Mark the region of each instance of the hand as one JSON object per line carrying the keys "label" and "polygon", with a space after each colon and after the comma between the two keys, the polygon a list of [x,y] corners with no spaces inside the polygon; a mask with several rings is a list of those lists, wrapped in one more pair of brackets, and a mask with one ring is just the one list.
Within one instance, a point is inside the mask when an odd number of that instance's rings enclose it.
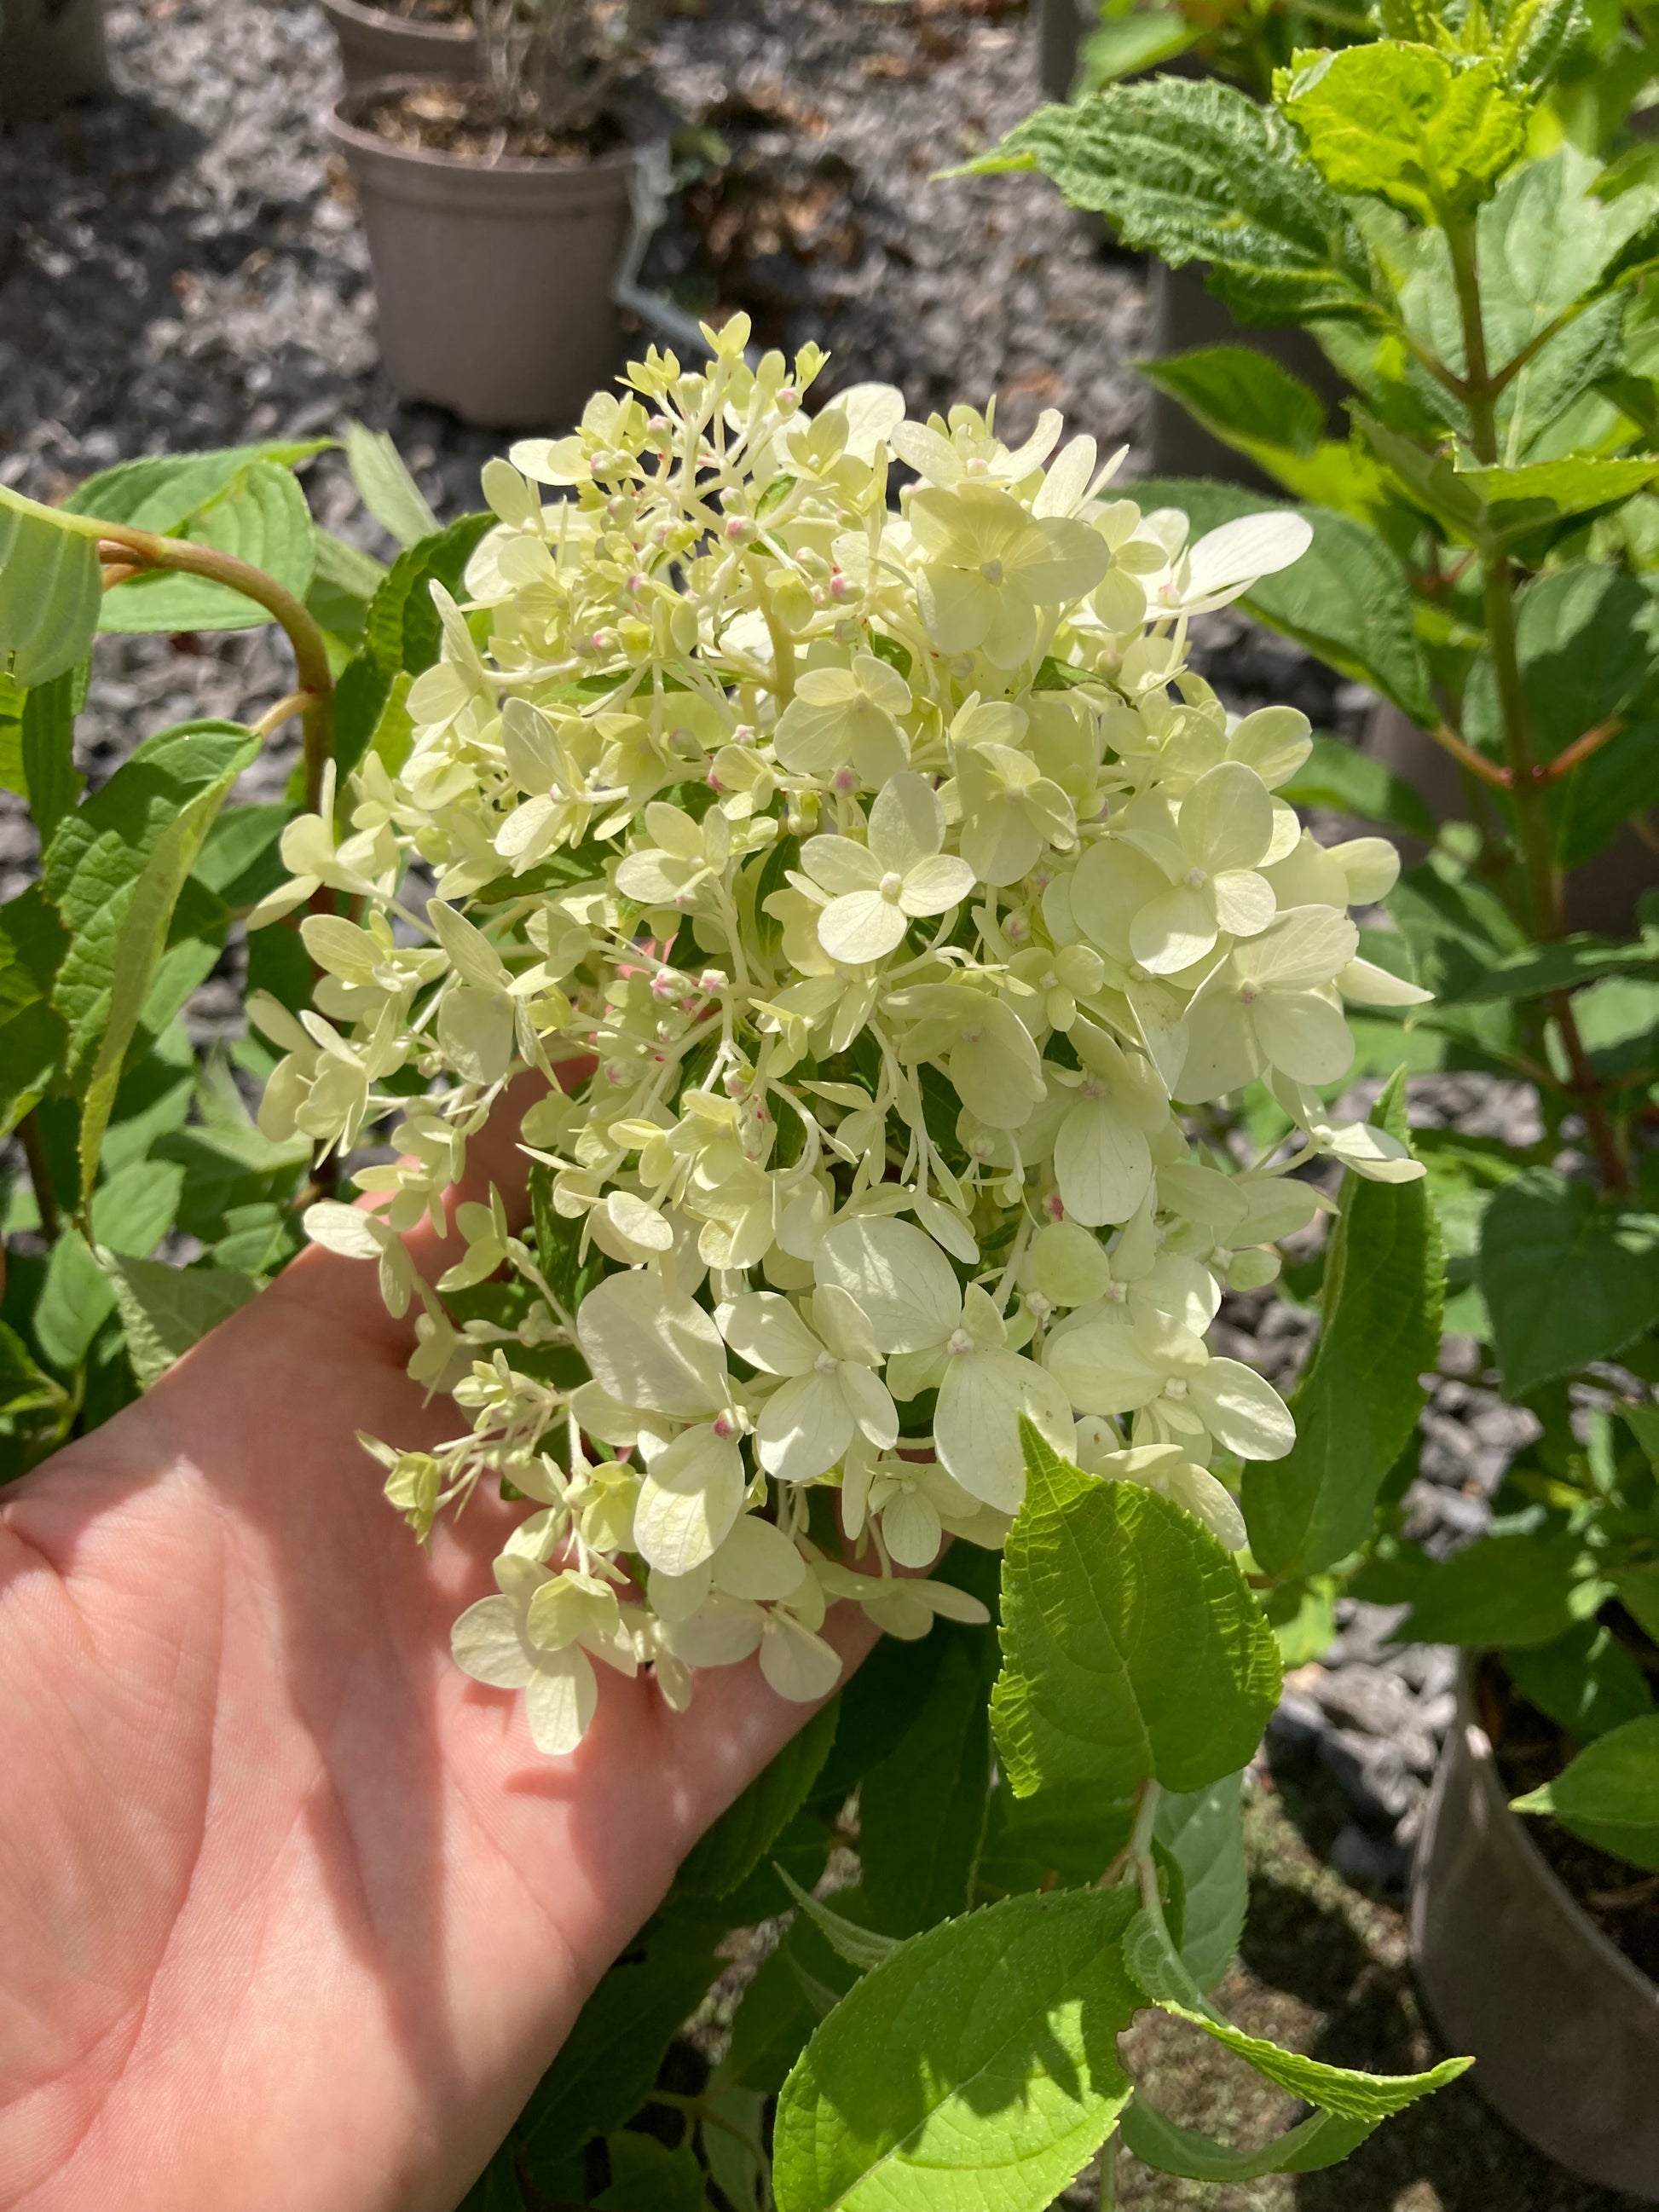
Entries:
{"label": "hand", "polygon": [[[505,2133],[604,1970],[662,1897],[684,1851],[807,1716],[768,1690],[753,1662],[701,1676],[690,1712],[674,1716],[648,1681],[605,1674],[598,1721],[574,1759],[550,1762],[532,1750],[520,1701],[469,1682],[448,1657],[451,1621],[492,1584],[489,1564],[513,1515],[482,1493],[422,1551],[388,1504],[356,1429],[417,1447],[456,1431],[450,1401],[426,1407],[402,1370],[411,1340],[380,1308],[372,1267],[311,1249],[133,1406],[0,1497],[0,2207],[44,2212],[440,2212],[454,2205]],[[855,1657],[870,1632],[838,1607],[827,1634]],[[428,1236],[410,1243],[430,1273],[451,1257]]]}

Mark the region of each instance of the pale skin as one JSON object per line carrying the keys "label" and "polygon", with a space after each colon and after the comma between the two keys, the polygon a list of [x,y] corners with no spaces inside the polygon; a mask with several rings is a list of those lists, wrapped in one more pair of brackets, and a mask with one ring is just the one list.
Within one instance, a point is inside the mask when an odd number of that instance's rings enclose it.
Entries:
{"label": "pale skin", "polygon": [[[372,1267],[313,1249],[126,1411],[0,1497],[0,2209],[71,2212],[447,2212],[507,2131],[603,1972],[661,1899],[684,1851],[807,1717],[769,1692],[753,1662],[700,1676],[690,1712],[673,1715],[649,1681],[604,1674],[598,1721],[574,1758],[550,1761],[532,1746],[520,1699],[469,1682],[448,1657],[451,1621],[493,1585],[489,1564],[514,1514],[482,1495],[423,1552],[380,1494],[381,1472],[354,1441],[357,1428],[413,1446],[457,1432],[453,1404],[428,1407],[402,1370],[411,1339],[381,1308]],[[838,1607],[825,1632],[850,1658],[862,1656],[870,1632]],[[428,1273],[454,1255],[428,1236],[410,1240]]]}

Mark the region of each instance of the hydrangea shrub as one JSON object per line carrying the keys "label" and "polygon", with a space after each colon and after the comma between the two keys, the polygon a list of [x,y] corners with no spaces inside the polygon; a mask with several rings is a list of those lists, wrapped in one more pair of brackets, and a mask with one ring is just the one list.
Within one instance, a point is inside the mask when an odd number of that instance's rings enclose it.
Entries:
{"label": "hydrangea shrub", "polygon": [[[1234,720],[1187,664],[1188,623],[1304,552],[1306,525],[1271,514],[1185,543],[1185,520],[1114,494],[1118,464],[1049,415],[1015,448],[969,407],[919,424],[890,387],[861,386],[807,413],[817,356],[745,365],[738,318],[703,373],[654,352],[566,439],[523,441],[483,471],[493,515],[456,601],[438,589],[443,654],[408,690],[407,723],[283,838],[289,880],[252,917],[270,922],[326,887],[351,905],[299,923],[322,981],[298,1020],[267,996],[249,1012],[283,1052],[261,1113],[265,1134],[344,1147],[390,1109],[398,1158],[358,1174],[372,1212],[323,1200],[306,1218],[316,1242],[377,1261],[391,1310],[420,1302],[411,1374],[457,1406],[457,1435],[432,1454],[367,1438],[417,1534],[486,1479],[527,1505],[495,1570],[500,1589],[456,1624],[455,1657],[482,1681],[524,1689],[540,1748],[569,1752],[596,1710],[596,1660],[688,1700],[696,1671],[750,1656],[784,1697],[821,1698],[840,1670],[821,1630],[828,1604],[848,1598],[899,1637],[979,1603],[927,1574],[948,1538],[1000,1548],[1024,1493],[1020,1416],[1066,1460],[1161,1492],[1237,1551],[1239,1469],[1291,1449],[1291,1418],[1263,1378],[1205,1343],[1225,1286],[1260,1287],[1322,1200],[1292,1170],[1321,1153],[1383,1181],[1421,1172],[1397,1139],[1369,1124],[1332,1127],[1319,1098],[1353,1056],[1343,1003],[1400,1005],[1425,994],[1360,957],[1352,912],[1388,890],[1398,863],[1380,838],[1320,848],[1275,793],[1309,751],[1306,719],[1279,706]],[[457,1257],[432,1289],[413,1272],[398,1237],[440,1203],[506,1089],[539,1076],[521,1135],[532,1167],[533,1236],[515,1234],[500,1193],[459,1208]],[[1181,1116],[1262,1077],[1300,1133],[1239,1173],[1224,1173]],[[469,1292],[507,1275],[510,1317],[461,1317]]]}

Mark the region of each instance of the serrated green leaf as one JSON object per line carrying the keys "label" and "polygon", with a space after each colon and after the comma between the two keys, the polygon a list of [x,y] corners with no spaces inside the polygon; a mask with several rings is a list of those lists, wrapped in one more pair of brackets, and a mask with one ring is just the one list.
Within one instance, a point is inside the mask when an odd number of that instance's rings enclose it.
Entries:
{"label": "serrated green leaf", "polygon": [[1156,389],[1177,401],[1205,429],[1250,459],[1296,500],[1320,503],[1344,514],[1366,515],[1386,501],[1386,483],[1374,460],[1353,442],[1326,437],[1327,405],[1317,392],[1256,347],[1218,345],[1134,364]]}
{"label": "serrated green leaf", "polygon": [[363,635],[370,602],[387,572],[386,565],[320,527],[315,531],[315,567],[305,605],[321,628],[344,650],[355,647]]}
{"label": "serrated green leaf", "polygon": [[1094,1784],[1052,1784],[1021,1799],[1000,1782],[993,1795],[978,1872],[980,1887],[993,1892],[1083,1886],[1095,1882],[1129,1839],[1135,1801],[1119,1797]]}
{"label": "serrated green leaf", "polygon": [[1610,1358],[1659,1322],[1659,1217],[1624,1206],[1605,1204],[1592,1186],[1534,1167],[1498,1191],[1484,1216],[1479,1264],[1479,1285],[1492,1322],[1495,1347],[1510,1397],[1520,1397],[1545,1382],[1575,1373],[1593,1361]]}
{"label": "serrated green leaf", "polygon": [[[303,492],[289,468],[258,459],[245,465],[186,516],[176,532],[193,543],[234,556],[272,578],[302,601],[310,588],[315,566],[315,531]],[[186,574],[157,569],[142,572],[105,592],[98,627],[106,633],[138,634],[254,628],[274,619],[264,608],[227,585]]]}
{"label": "serrated green leaf", "polygon": [[1244,320],[1269,322],[1370,311],[1373,280],[1363,243],[1342,202],[1301,155],[1291,128],[1279,114],[1213,80],[1164,77],[1115,87],[1072,108],[1046,107],[1012,131],[994,152],[967,166],[968,173],[1038,167],[1055,182],[1071,204],[1103,213],[1131,248],[1155,252],[1172,268],[1196,259],[1212,264],[1212,283]]}
{"label": "serrated green leaf", "polygon": [[495,524],[492,514],[466,516],[401,553],[375,592],[368,612],[362,646],[336,684],[335,752],[342,776],[356,768],[375,736],[398,674],[418,675],[438,659],[441,630],[429,591],[434,580],[459,593],[466,564],[483,534]]}
{"label": "serrated green leaf", "polygon": [[1659,459],[1579,458],[1533,462],[1514,466],[1469,467],[1457,471],[1457,480],[1480,499],[1486,511],[1484,527],[1494,544],[1505,545],[1572,519],[1584,517],[1614,507],[1659,479]]}
{"label": "serrated green leaf", "polygon": [[532,2180],[553,2182],[574,2151],[592,2135],[608,2133],[629,2118],[650,2090],[665,2051],[677,2029],[694,2010],[720,1970],[714,1947],[724,1927],[696,1912],[665,1912],[653,1920],[604,1977],[520,2118],[518,2131],[525,2166]]}
{"label": "serrated green leaf", "polygon": [[60,522],[56,513],[0,487],[0,669],[7,668],[15,684],[28,690],[49,683],[86,659],[99,622],[104,588],[94,535]]}
{"label": "serrated green leaf", "polygon": [[1191,2179],[1220,2184],[1239,2183],[1276,2173],[1315,2172],[1340,2162],[1366,2139],[1378,2123],[1344,2118],[1321,2111],[1255,2152],[1237,2152],[1174,2123],[1143,2102],[1137,2093],[1119,2122],[1123,2146],[1134,2158],[1154,2170]]}
{"label": "serrated green leaf", "polygon": [[1124,1797],[1151,1776],[1175,1790],[1198,1790],[1242,1766],[1252,1754],[1279,1692],[1280,1672],[1273,1636],[1234,1558],[1187,1513],[1149,1489],[1085,1475],[1058,1459],[1028,1422],[1022,1422],[1028,1490],[1003,1554],[1002,1666],[992,1702],[993,1719],[1005,1777],[1019,1796],[1055,1782],[1089,1781]]}
{"label": "serrated green leaf", "polygon": [[1375,759],[1339,738],[1316,734],[1308,760],[1279,791],[1286,802],[1299,808],[1316,805],[1342,811],[1430,841],[1437,830],[1432,815],[1413,787]]}
{"label": "serrated green leaf", "polygon": [[1517,1001],[1579,988],[1612,975],[1651,975],[1659,970],[1659,939],[1622,946],[1583,932],[1503,962],[1485,974],[1475,974],[1437,1000],[1442,1006]]}
{"label": "serrated green leaf", "polygon": [[131,1258],[100,1248],[97,1257],[112,1283],[134,1372],[142,1390],[147,1390],[186,1351],[253,1296],[258,1286],[243,1275],[212,1267],[178,1268],[160,1261]]}
{"label": "serrated green leaf", "polygon": [[594,2212],[695,2212],[708,2205],[702,2171],[689,2142],[672,2148],[653,2137],[635,2130],[624,2130],[611,2133],[606,2141],[611,2174],[611,2185],[591,2200]]}
{"label": "serrated green leaf", "polygon": [[[1443,1287],[1443,1253],[1425,1181],[1382,1184],[1349,1172],[1345,1176],[1325,1269],[1321,1335],[1311,1363],[1291,1402],[1297,1433],[1291,1455],[1276,1463],[1247,1465],[1241,1494],[1254,1557],[1267,1574],[1305,1577],[1334,1565],[1365,1540],[1382,1480],[1407,1446],[1426,1395],[1418,1379],[1437,1364]],[[1370,1116],[1372,1123],[1407,1142],[1404,1070],[1397,1071]]]}
{"label": "serrated green leaf", "polygon": [[1163,1931],[1144,1911],[1136,1914],[1124,1937],[1123,1951],[1130,1973],[1152,2002],[1195,2026],[1246,2059],[1255,2070],[1297,2096],[1341,2118],[1375,2124],[1463,2074],[1474,2062],[1465,2057],[1449,2058],[1426,2072],[1405,2075],[1368,2075],[1328,2064],[1243,2033],[1222,2018],[1206,2002]]}
{"label": "serrated green leaf", "polygon": [[1517,1648],[1553,1643],[1600,1605],[1607,1586],[1583,1576],[1585,1556],[1580,1541],[1570,1534],[1548,1535],[1524,1528],[1487,1534],[1465,1550],[1426,1567],[1413,1590],[1413,1609],[1402,1632],[1409,1640],[1454,1644],[1474,1649],[1490,1647]]}
{"label": "serrated green leaf", "polygon": [[[1415,630],[1413,595],[1399,561],[1372,528],[1324,507],[1303,507],[1315,536],[1307,555],[1278,574],[1262,579],[1238,604],[1268,628],[1293,639],[1338,672],[1373,686],[1419,724],[1436,719],[1427,672]],[[1152,478],[1136,484],[1136,498],[1146,510],[1173,506],[1189,515],[1194,538],[1243,515],[1280,510],[1284,504],[1230,486],[1177,478]]]}
{"label": "serrated green leaf", "polygon": [[775,1869],[799,1910],[805,1911],[838,1956],[861,1973],[878,1966],[899,1948],[902,1939],[865,1927],[840,1913],[799,1886],[784,1868]]}
{"label": "serrated green leaf", "polygon": [[173,533],[224,491],[234,479],[255,463],[290,468],[336,445],[332,438],[269,441],[191,453],[147,456],[115,465],[84,480],[63,504],[63,513],[125,524],[162,534]]}
{"label": "serrated green leaf", "polygon": [[683,1863],[676,1881],[676,1895],[725,1899],[746,1880],[805,1802],[834,1742],[838,1717],[838,1700],[833,1699],[818,1710],[703,1836]]}
{"label": "serrated green leaf", "polygon": [[23,1341],[10,1327],[0,1322],[0,1416],[13,1417],[33,1413],[62,1411],[67,1402],[63,1389],[37,1364]]}
{"label": "serrated green leaf", "polygon": [[1080,1891],[1015,1897],[911,1939],[860,1981],[819,2027],[783,2087],[775,2128],[774,2187],[780,2212],[870,2212],[900,2203],[912,2212],[959,2212],[965,2203],[994,2204],[1000,2212],[1040,2212],[1103,2142],[1129,2094],[1115,2045],[1137,2002],[1118,1945],[1133,1902],[1126,1893]]}
{"label": "serrated green leaf", "polygon": [[1595,1846],[1645,1869],[1659,1871],[1659,1714],[1632,1720],[1584,1747],[1553,1781],[1510,1802],[1515,1811],[1548,1815]]}
{"label": "serrated green leaf", "polygon": [[1335,191],[1376,195],[1422,222],[1440,223],[1473,212],[1523,151],[1528,107],[1507,83],[1499,63],[1483,60],[1458,67],[1431,46],[1389,40],[1295,57],[1279,102],[1303,135],[1313,162]]}
{"label": "serrated green leaf", "polygon": [[[55,986],[55,1000],[70,1023],[72,1043],[83,1060],[93,1020],[98,1023],[97,1042],[82,1082],[80,1152],[82,1188],[91,1188],[123,1066],[162,965],[175,906],[213,821],[240,773],[259,752],[259,739],[243,732],[214,777],[198,785],[153,838],[139,870],[95,915],[86,914],[82,867],[94,864],[100,884],[110,884],[108,861],[125,860],[133,848],[82,847],[82,863],[64,884],[58,903],[67,922],[81,909],[77,934]],[[214,757],[215,748],[202,748],[198,763]],[[191,962],[192,980],[199,980],[200,961]],[[58,854],[56,840],[47,866]]]}
{"label": "serrated green leaf", "polygon": [[355,420],[348,425],[344,445],[351,477],[364,506],[400,547],[408,550],[438,532],[441,526],[415,482],[388,432],[373,432]]}
{"label": "serrated green leaf", "polygon": [[1234,1774],[1191,1793],[1165,1791],[1159,1796],[1153,1836],[1172,1854],[1184,1883],[1180,1953],[1197,1986],[1208,1991],[1221,1979],[1237,1951],[1245,1922],[1249,1886],[1245,1863],[1239,1775]]}

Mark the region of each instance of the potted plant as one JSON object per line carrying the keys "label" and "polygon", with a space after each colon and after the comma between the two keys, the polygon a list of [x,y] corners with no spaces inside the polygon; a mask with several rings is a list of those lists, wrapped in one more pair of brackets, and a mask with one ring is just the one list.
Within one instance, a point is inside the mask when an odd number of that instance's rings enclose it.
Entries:
{"label": "potted plant", "polygon": [[[707,370],[652,355],[566,439],[522,441],[484,473],[492,511],[422,536],[354,597],[276,451],[131,465],[54,512],[0,488],[0,626],[30,803],[46,836],[41,884],[5,909],[7,1120],[23,1128],[33,1212],[4,1288],[8,1465],[123,1405],[311,1239],[374,1264],[422,1386],[457,1407],[451,1442],[365,1437],[365,1468],[418,1536],[483,1485],[518,1509],[489,1592],[455,1622],[459,1666],[526,1705],[515,1757],[567,1757],[623,1698],[690,1698],[703,1671],[755,1659],[777,1694],[819,1711],[680,1869],[662,1907],[608,1975],[478,2191],[495,2206],[591,2195],[601,2166],[621,2201],[697,2201],[711,2175],[729,2203],[823,2212],[910,2143],[927,2204],[980,2193],[1036,2212],[1098,2151],[1109,2205],[1116,2144],[1169,2173],[1228,2181],[1329,2165],[1465,2062],[1396,2078],[1358,2074],[1241,2033],[1208,1997],[1237,1943],[1244,1891],[1237,1783],[1279,1686],[1274,1634],[1244,1564],[1240,1505],[1298,1449],[1287,1409],[1263,1378],[1205,1344],[1224,1284],[1261,1285],[1321,1200],[1299,1168],[1341,1163],[1340,1236],[1397,1363],[1433,1325],[1431,1222],[1395,1084],[1370,1123],[1333,1123],[1312,1091],[1352,1059],[1346,1009],[1424,998],[1362,956],[1348,909],[1385,890],[1395,860],[1376,838],[1317,848],[1279,797],[1310,748],[1303,717],[1271,708],[1235,726],[1182,662],[1187,617],[1302,555],[1308,527],[1283,514],[1183,539],[1137,508],[1053,415],[1013,450],[975,410],[910,423],[898,392],[866,386],[807,413],[819,353],[747,363],[744,318],[707,333]],[[246,595],[289,631],[298,687],[258,728],[167,732],[83,802],[70,770],[76,671],[99,621],[100,569],[118,620],[178,618],[180,592]],[[1284,2138],[1242,2152],[1175,2124],[1133,2090],[1115,2038],[1148,2004],[1183,2017],[1311,2108]],[[185,955],[243,921],[254,987],[241,1065],[265,1077],[258,1127],[210,1076],[169,1127],[148,1077]],[[725,1935],[795,1906],[798,1920],[748,1997],[722,2074],[690,2102],[654,2081],[667,2039],[716,1978]],[[219,812],[265,732],[295,713],[307,726],[303,787],[255,823]],[[1182,1116],[1254,1079],[1281,1102],[1283,1127],[1243,1170]],[[446,1195],[486,1118],[519,1113],[529,1191]],[[857,1790],[861,1884],[828,1907],[813,1895]],[[891,1636],[845,1687],[836,1645],[852,1607]],[[416,1273],[402,1233],[437,1210],[447,1254],[435,1281]],[[684,2136],[646,2148],[624,2124],[643,2097],[679,2112]],[[173,1219],[204,1248],[182,1268],[150,1256]],[[367,1133],[356,1206],[329,1188]],[[889,507],[896,459],[921,479]]]}
{"label": "potted plant", "polygon": [[609,105],[653,0],[605,7],[596,0],[547,0],[528,10],[511,0],[490,0],[477,9],[477,81],[393,76],[347,93],[333,109],[328,128],[351,168],[368,237],[386,372],[401,394],[447,405],[465,420],[509,427],[546,427],[570,419],[619,358],[621,334],[611,289],[629,234],[635,155]]}
{"label": "potted plant", "polygon": [[392,76],[471,77],[477,74],[478,48],[473,8],[457,0],[408,0],[407,5],[373,4],[373,0],[322,0],[324,11],[335,31],[346,91],[350,95],[377,80]]}

